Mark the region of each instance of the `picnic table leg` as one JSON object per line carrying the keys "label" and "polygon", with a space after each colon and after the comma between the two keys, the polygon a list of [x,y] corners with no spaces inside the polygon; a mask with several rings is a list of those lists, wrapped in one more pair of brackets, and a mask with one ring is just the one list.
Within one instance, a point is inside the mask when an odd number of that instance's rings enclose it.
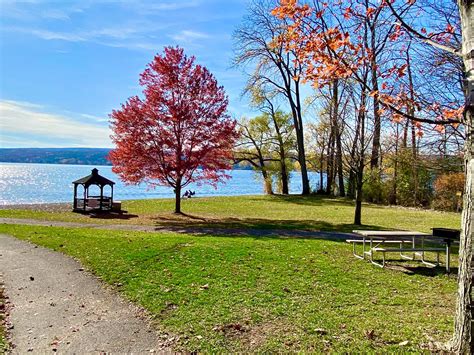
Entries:
{"label": "picnic table leg", "polygon": [[[400,254],[401,258],[408,260],[415,260],[415,254],[414,252],[412,256],[408,256],[404,254],[403,253],[403,248],[404,242],[402,241],[400,249]],[[413,249],[415,247],[414,240],[414,236],[413,238],[412,245]]]}
{"label": "picnic table leg", "polygon": [[363,258],[365,261],[365,252],[366,248],[365,247],[366,239],[367,238],[363,237],[363,251],[362,256],[363,254]]}
{"label": "picnic table leg", "polygon": [[425,260],[424,242],[424,237],[422,237],[421,240],[422,240],[422,244],[421,244],[423,251],[418,255],[421,255],[421,261],[426,265],[433,267],[435,267],[439,265],[439,250],[437,253],[437,262],[436,264]]}
{"label": "picnic table leg", "polygon": [[365,249],[364,247],[363,253],[362,255],[358,255],[356,251],[356,242],[352,242],[353,246],[353,255],[357,258],[361,259],[365,259],[364,251]]}
{"label": "picnic table leg", "polygon": [[[414,250],[416,247],[416,245],[415,236],[412,236],[411,246]],[[423,237],[421,237],[421,247],[423,250],[425,242],[424,241]],[[416,260],[416,252],[414,252],[413,255],[413,259],[410,260]],[[422,251],[421,258],[422,261],[424,256],[423,252]]]}
{"label": "picnic table leg", "polygon": [[449,273],[450,273],[450,242],[449,240],[446,244],[446,272]]}
{"label": "picnic table leg", "polygon": [[383,252],[383,259],[382,264],[378,262],[376,262],[373,258],[374,251],[373,250],[373,240],[374,239],[370,238],[370,249],[369,253],[370,257],[370,262],[373,264],[382,268],[384,268],[385,264],[385,252]]}
{"label": "picnic table leg", "polygon": [[[425,257],[424,248],[424,237],[422,237],[421,240],[421,247],[423,250],[421,253],[421,258],[424,263],[424,255]],[[415,246],[414,247],[415,249]]]}
{"label": "picnic table leg", "polygon": [[370,258],[371,262],[373,262],[373,240],[374,239],[370,238],[370,250],[369,248]]}

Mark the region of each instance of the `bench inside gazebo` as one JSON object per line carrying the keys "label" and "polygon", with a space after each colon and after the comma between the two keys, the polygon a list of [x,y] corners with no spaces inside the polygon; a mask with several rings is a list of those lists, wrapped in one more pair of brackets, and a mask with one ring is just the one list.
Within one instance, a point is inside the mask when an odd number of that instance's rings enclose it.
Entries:
{"label": "bench inside gazebo", "polygon": [[[83,212],[96,210],[107,211],[114,209],[113,194],[113,188],[115,184],[114,182],[98,174],[98,169],[94,168],[90,175],[84,177],[73,182],[74,186],[74,192],[73,211],[78,212]],[[90,190],[91,186],[97,186],[100,190],[99,194],[91,195]],[[104,194],[106,187],[110,187],[110,197]],[[84,189],[82,194],[78,196],[78,192],[82,192],[82,191],[78,191],[80,186]]]}

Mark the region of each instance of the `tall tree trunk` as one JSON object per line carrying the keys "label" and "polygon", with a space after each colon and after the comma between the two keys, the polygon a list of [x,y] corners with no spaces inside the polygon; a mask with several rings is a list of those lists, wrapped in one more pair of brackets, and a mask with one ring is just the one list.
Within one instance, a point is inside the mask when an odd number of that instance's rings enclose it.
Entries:
{"label": "tall tree trunk", "polygon": [[174,213],[179,214],[181,214],[181,179],[178,179],[176,184],[175,193],[175,209]]}
{"label": "tall tree trunk", "polygon": [[302,195],[306,195],[310,194],[310,187],[307,168],[306,162],[304,142],[304,137],[303,128],[302,125],[297,133],[298,156],[298,159],[300,167],[302,179]]}
{"label": "tall tree trunk", "polygon": [[347,197],[354,199],[355,197],[355,185],[356,187],[355,178],[355,173],[353,168],[351,167],[350,166],[348,181],[347,193]]}
{"label": "tall tree trunk", "polygon": [[359,108],[357,128],[359,129],[357,135],[359,138],[358,147],[359,145],[358,153],[357,151],[358,158],[356,166],[355,178],[356,184],[355,188],[356,202],[354,217],[354,224],[361,225],[362,205],[363,184],[365,160],[365,121],[366,115],[365,111],[367,94],[365,87],[362,86],[360,108]]}
{"label": "tall tree trunk", "polygon": [[285,154],[283,150],[283,153],[281,148],[280,153],[280,169],[282,194],[284,195],[288,195],[289,193],[289,184],[288,173],[285,158]]}
{"label": "tall tree trunk", "polygon": [[357,181],[357,176],[356,174],[357,170],[353,165],[356,160],[356,155],[358,154],[357,149],[359,140],[360,124],[360,120],[358,119],[356,127],[356,131],[353,145],[351,149],[350,157],[351,161],[349,175],[348,187],[348,191],[347,195],[351,198],[355,198],[356,194]]}
{"label": "tall tree trunk", "polygon": [[265,194],[272,195],[273,195],[272,179],[271,178],[270,173],[269,175],[265,168],[262,168],[262,175],[263,179],[264,187]]}
{"label": "tall tree trunk", "polygon": [[467,136],[465,148],[465,158],[466,180],[463,202],[463,209],[461,225],[461,233],[459,255],[458,290],[455,321],[455,329],[454,336],[451,342],[453,352],[466,354],[473,353],[474,349],[473,338],[474,340],[473,313],[474,307],[472,295],[473,269],[474,265],[473,254],[473,243],[472,214],[474,206],[474,146],[473,142],[474,126],[474,16],[474,0],[458,0],[458,3],[460,11],[463,43],[462,51],[468,86],[467,95],[467,101],[465,115],[465,124]]}
{"label": "tall tree trunk", "polygon": [[329,141],[327,149],[327,176],[326,193],[329,195],[333,194],[332,193],[333,183],[335,178],[334,171],[334,131],[332,125],[331,127],[331,131],[329,139]]}
{"label": "tall tree trunk", "polygon": [[298,143],[298,149],[299,159],[302,177],[302,194],[306,195],[310,194],[310,185],[308,175],[306,160],[305,152],[304,135],[304,128],[302,116],[301,105],[301,99],[300,92],[299,81],[295,81],[295,94],[296,106],[297,118],[299,122],[299,137],[297,137]]}
{"label": "tall tree trunk", "polygon": [[323,145],[321,150],[320,161],[320,167],[319,171],[320,185],[318,191],[318,192],[323,193],[324,189],[323,171],[324,169],[324,152]]}
{"label": "tall tree trunk", "polygon": [[365,140],[365,112],[360,114],[360,130],[360,145],[359,149],[358,166],[356,174],[356,203],[354,217],[354,225],[361,225],[362,211],[362,205],[363,183],[364,160],[365,158],[364,148]]}
{"label": "tall tree trunk", "polygon": [[268,100],[271,110],[270,116],[272,118],[276,133],[279,147],[280,168],[281,190],[282,194],[285,195],[289,194],[289,185],[288,172],[286,162],[286,157],[285,146],[283,138],[278,121],[277,122],[276,114],[273,107],[273,104]]}
{"label": "tall tree trunk", "polygon": [[302,182],[302,194],[307,196],[310,192],[310,188],[307,167],[306,162],[304,140],[304,133],[302,117],[300,98],[299,91],[299,83],[295,82],[295,100],[293,97],[293,92],[290,83],[292,79],[291,77],[285,77],[284,70],[280,64],[279,68],[285,82],[286,96],[289,101],[290,106],[292,113],[293,118],[296,137],[297,144],[298,160],[300,166]]}
{"label": "tall tree trunk", "polygon": [[340,197],[344,197],[346,196],[345,192],[344,179],[343,165],[342,156],[342,149],[341,136],[339,132],[339,129],[337,128],[336,142],[337,156],[337,167],[338,183],[339,195]]}
{"label": "tall tree trunk", "polygon": [[408,128],[411,123],[412,123],[411,121],[407,119],[405,123],[403,133],[402,148],[407,148],[408,146]]}
{"label": "tall tree trunk", "polygon": [[339,84],[337,79],[333,82],[332,103],[332,124],[334,127],[334,134],[336,146],[336,165],[338,180],[339,196],[345,197],[344,178],[343,173],[342,150],[341,134],[339,124],[339,92],[338,88]]}
{"label": "tall tree trunk", "polygon": [[[299,117],[298,116],[298,112],[296,108],[292,107],[292,113],[293,117],[296,136],[298,157],[298,161],[300,166],[302,181],[302,195],[308,195],[310,192],[309,182],[307,168],[306,163],[304,141],[304,134]],[[292,102],[292,100],[289,101]]]}
{"label": "tall tree trunk", "polygon": [[377,59],[375,55],[376,51],[376,41],[375,24],[370,25],[371,39],[371,49],[372,53],[371,60],[371,78],[372,90],[376,93],[373,97],[373,107],[374,127],[372,147],[372,151],[370,165],[371,169],[378,168],[380,160],[380,147],[381,125],[380,107],[378,89],[379,91],[378,80],[379,76],[377,72]]}
{"label": "tall tree trunk", "polygon": [[[418,153],[417,148],[416,135],[414,123],[412,122],[412,168],[413,190],[413,197],[414,195],[413,202],[415,208],[418,204],[418,192],[419,188],[418,171],[418,162],[417,157]],[[409,114],[414,115],[414,110]]]}
{"label": "tall tree trunk", "polygon": [[363,167],[360,167],[359,170],[356,175],[357,175],[356,181],[356,201],[354,217],[354,224],[357,225],[361,225],[362,204],[363,172]]}
{"label": "tall tree trunk", "polygon": [[397,205],[397,199],[398,167],[398,162],[399,146],[398,148],[399,142],[399,126],[397,123],[396,128],[396,135],[395,146],[394,165],[394,169],[393,182],[391,195],[389,199],[389,203],[393,205]]}
{"label": "tall tree trunk", "polygon": [[264,159],[262,154],[260,150],[258,150],[260,167],[263,179],[264,189],[265,194],[272,195],[273,195],[272,177],[271,176],[268,172],[266,168]]}
{"label": "tall tree trunk", "polygon": [[[411,122],[412,144],[412,169],[413,191],[413,205],[415,208],[418,204],[418,172],[417,151],[416,136],[415,127],[413,122]],[[413,79],[412,69],[411,65],[410,48],[410,42],[406,51],[406,58],[408,77],[409,83],[410,97],[410,101],[412,101],[408,103],[408,114],[415,117],[415,109],[414,105],[415,99],[415,93]]]}
{"label": "tall tree trunk", "polygon": [[[351,161],[350,168],[348,186],[348,197],[355,198],[357,181],[356,183],[356,170],[353,165],[356,158],[357,150],[359,139],[361,121],[362,120],[358,119],[356,125],[354,140],[351,150],[350,157]],[[360,101],[365,102],[365,98],[363,96]],[[361,94],[364,95],[364,93]]]}

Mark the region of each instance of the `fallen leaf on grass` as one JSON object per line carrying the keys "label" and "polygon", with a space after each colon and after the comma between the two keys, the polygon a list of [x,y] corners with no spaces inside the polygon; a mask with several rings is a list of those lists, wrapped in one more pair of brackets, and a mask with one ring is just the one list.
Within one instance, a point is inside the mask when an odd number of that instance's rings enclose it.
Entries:
{"label": "fallen leaf on grass", "polygon": [[375,332],[372,328],[372,330],[367,330],[365,331],[365,335],[367,339],[371,340],[375,339]]}
{"label": "fallen leaf on grass", "polygon": [[241,332],[243,332],[247,330],[244,326],[238,323],[232,323],[230,324],[223,325],[221,326],[217,326],[212,329],[215,331],[222,331],[224,332],[229,330],[233,330]]}

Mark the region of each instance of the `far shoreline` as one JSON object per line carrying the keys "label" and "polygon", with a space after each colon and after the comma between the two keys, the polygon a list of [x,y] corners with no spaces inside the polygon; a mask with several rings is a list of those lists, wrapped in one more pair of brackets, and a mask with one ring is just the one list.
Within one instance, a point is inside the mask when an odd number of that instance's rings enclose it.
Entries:
{"label": "far shoreline", "polygon": [[[51,165],[68,166],[72,166],[95,167],[108,167],[106,168],[113,167],[113,165],[111,164],[107,164],[99,163],[95,164],[87,163],[75,163],[63,162],[65,163],[59,162],[38,162],[4,161],[0,161],[0,164],[8,164],[15,165],[19,164],[24,165]],[[231,170],[252,171],[253,171],[253,168],[251,167],[234,166]]]}

